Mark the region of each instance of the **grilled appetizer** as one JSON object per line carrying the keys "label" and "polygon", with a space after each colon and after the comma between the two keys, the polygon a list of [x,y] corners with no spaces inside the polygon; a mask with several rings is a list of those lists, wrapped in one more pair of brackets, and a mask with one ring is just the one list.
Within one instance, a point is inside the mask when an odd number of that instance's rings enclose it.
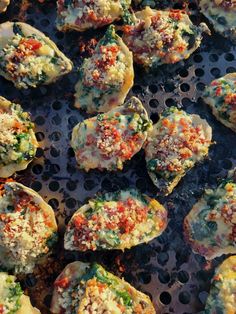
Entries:
{"label": "grilled appetizer", "polygon": [[10,0],[0,0],[0,13],[5,12],[10,2]]}
{"label": "grilled appetizer", "polygon": [[195,165],[195,163],[203,159],[208,154],[208,150],[211,143],[212,131],[206,120],[201,119],[198,115],[190,114],[176,108],[172,107],[162,114],[159,121],[153,126],[153,130],[148,135],[148,136],[145,148],[146,160],[148,172],[153,182],[163,194],[167,195],[170,194],[174,188],[185,174],[190,169]]}
{"label": "grilled appetizer", "polygon": [[235,314],[236,294],[236,256],[231,256],[224,261],[217,269],[213,278],[210,293],[208,297],[204,314]]}
{"label": "grilled appetizer", "polygon": [[191,245],[194,251],[209,260],[214,258],[223,254],[236,254],[236,177],[236,170],[234,170],[229,176],[228,180],[224,181],[214,190],[206,190],[202,198],[195,204],[185,220],[184,224],[186,239]]}
{"label": "grilled appetizer", "polygon": [[146,314],[154,314],[156,313],[149,297],[138,291],[128,283],[108,272],[101,266],[97,264],[92,264],[92,265],[80,262],[75,262],[66,266],[66,267],[56,280],[54,284],[54,290],[51,308],[51,312],[55,314],[67,314],[76,313],[81,314],[88,313],[92,314],[113,313],[119,314],[124,313],[130,313],[137,314],[141,313]]}
{"label": "grilled appetizer", "polygon": [[57,19],[57,28],[62,31],[71,30],[71,29],[76,30],[82,32],[86,30],[91,28],[96,29],[112,23],[113,22],[129,14],[128,11],[129,5],[130,7],[131,0],[115,0],[117,1],[109,0],[85,0],[87,1],[81,0],[74,1],[72,0],[58,0],[57,3],[58,12]]}
{"label": "grilled appetizer", "polygon": [[236,73],[231,73],[221,78],[214,80],[206,89],[203,96],[205,101],[211,108],[213,113],[218,120],[227,127],[232,129],[236,133]]}
{"label": "grilled appetizer", "polygon": [[228,37],[235,41],[236,41],[236,1],[234,0],[200,0],[199,4],[201,9],[201,11],[208,19],[212,24],[215,30],[216,31],[223,35],[223,36]]}
{"label": "grilled appetizer", "polygon": [[7,22],[0,25],[0,74],[8,80],[9,80],[18,88],[23,88],[36,87],[41,84],[48,84],[54,82],[61,76],[71,71],[72,67],[72,63],[57,47],[52,41],[41,32],[27,24],[19,22]]}
{"label": "grilled appetizer", "polygon": [[65,245],[65,249],[84,251],[89,250],[112,249],[121,249],[130,248],[141,243],[145,243],[160,235],[165,230],[167,223],[167,212],[163,206],[157,201],[145,195],[141,194],[135,190],[127,190],[113,193],[107,193],[100,197],[90,200],[89,203],[78,209],[72,217],[67,227],[64,240]]}
{"label": "grilled appetizer", "polygon": [[75,100],[75,107],[85,109],[88,113],[101,112],[105,112],[123,103],[128,92],[133,85],[133,81],[134,75],[132,54],[119,36],[115,32],[114,26],[110,26],[105,35],[98,43],[94,53],[91,58],[85,60],[80,71],[80,77],[75,89],[76,89]]}
{"label": "grilled appetizer", "polygon": [[88,170],[98,168],[99,170],[106,169],[110,171],[119,169],[120,171],[123,167],[123,163],[133,157],[141,148],[147,137],[147,130],[151,128],[151,122],[148,117],[147,113],[142,104],[137,98],[133,97],[122,106],[113,109],[106,113],[84,120],[74,127],[72,134],[71,146],[74,149],[79,168],[88,171]]}
{"label": "grilled appetizer", "polygon": [[20,105],[12,103],[4,98],[0,96],[0,177],[5,178],[10,176],[16,172],[25,169],[35,156],[38,145],[34,132],[34,124],[30,120],[29,114],[23,111],[22,107]]}
{"label": "grilled appetizer", "polygon": [[56,239],[57,226],[52,208],[43,200],[39,194],[23,185],[16,182],[7,182],[1,185],[0,195],[0,266],[9,269],[13,269],[17,273],[31,273],[35,265],[39,261],[40,257],[48,253],[52,245]]}
{"label": "grilled appetizer", "polygon": [[135,62],[147,68],[154,68],[157,66],[164,64],[171,64],[179,62],[181,60],[186,59],[200,46],[202,38],[202,32],[205,31],[210,32],[204,23],[198,27],[192,24],[188,16],[184,11],[178,10],[161,11],[153,10],[149,7],[147,7],[143,10],[135,13],[136,21],[134,25],[128,25],[124,27],[123,40],[132,52]]}
{"label": "grilled appetizer", "polygon": [[3,272],[0,272],[0,313],[5,314],[40,314],[40,311],[33,307],[28,296],[24,295],[22,290],[20,284],[15,282],[16,278],[15,277]]}

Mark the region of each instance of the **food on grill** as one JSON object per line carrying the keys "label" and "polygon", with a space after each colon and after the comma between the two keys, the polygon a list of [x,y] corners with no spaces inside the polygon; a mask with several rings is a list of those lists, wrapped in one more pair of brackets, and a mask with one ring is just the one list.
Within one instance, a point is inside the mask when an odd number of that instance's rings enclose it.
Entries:
{"label": "food on grill", "polygon": [[149,120],[148,115],[141,102],[137,98],[133,97],[122,106],[115,108],[110,111],[85,120],[81,122],[73,128],[71,145],[74,150],[78,165],[80,169],[88,170],[98,168],[99,170],[106,169],[111,171],[123,168],[123,163],[133,157],[141,148],[147,137],[147,132],[151,127],[151,120]]}
{"label": "food on grill", "polygon": [[85,110],[89,113],[98,112],[105,112],[117,106],[122,105],[128,92],[133,85],[134,72],[133,67],[133,59],[132,54],[119,36],[115,32],[114,26],[110,26],[106,32],[104,37],[99,41],[93,55],[89,59],[85,59],[81,69],[80,70],[80,77],[75,89],[76,89],[75,100],[75,105],[77,108],[81,108]]}
{"label": "food on grill", "polygon": [[10,2],[10,0],[0,0],[0,13],[5,12]]}
{"label": "food on grill", "polygon": [[23,294],[23,292],[19,283],[15,282],[16,278],[15,277],[3,272],[0,272],[0,313],[5,314],[40,314],[40,311],[32,306],[29,297]]}
{"label": "food on grill", "polygon": [[236,309],[235,304],[236,306],[236,256],[231,256],[224,261],[217,269],[213,278],[210,293],[208,297],[204,313],[207,314],[235,314]]}
{"label": "food on grill", "polygon": [[236,41],[236,1],[234,0],[200,0],[199,5],[201,9],[201,11],[208,19],[212,24],[215,30],[221,34],[226,37],[230,37],[232,40]]}
{"label": "food on grill", "polygon": [[145,243],[160,235],[165,230],[167,223],[167,212],[163,206],[157,201],[135,190],[126,190],[113,193],[107,193],[101,196],[91,200],[86,204],[77,210],[72,217],[67,227],[64,241],[65,249],[70,250],[76,250],[83,251],[90,250],[113,249],[121,249],[130,248],[141,243]]}
{"label": "food on grill", "polygon": [[15,182],[6,182],[0,186],[0,266],[10,270],[11,268],[17,273],[29,273],[33,271],[35,264],[39,262],[41,257],[48,253],[57,238],[56,234],[57,226],[53,210],[41,197],[39,194],[19,183]]}
{"label": "food on grill", "polygon": [[23,88],[36,87],[41,84],[48,84],[54,82],[61,76],[71,71],[72,67],[72,63],[57,47],[52,41],[41,32],[27,24],[19,22],[7,22],[0,25],[0,74],[8,80],[9,80],[18,88]]}
{"label": "food on grill", "polygon": [[204,31],[209,32],[209,28],[203,23],[198,26],[193,25],[187,14],[183,11],[179,10],[173,10],[161,11],[153,10],[149,7],[147,7],[143,10],[135,13],[136,21],[134,25],[128,25],[123,28],[124,29],[123,40],[132,52],[135,62],[147,68],[154,68],[162,64],[171,64],[179,62],[181,60],[186,59],[200,46],[202,38],[202,34]]}
{"label": "food on grill", "polygon": [[214,190],[210,189],[206,190],[202,198],[195,204],[185,220],[184,224],[186,239],[191,245],[194,252],[203,255],[207,259],[212,259],[223,254],[236,254],[236,177],[236,170],[235,170],[231,172],[230,171],[228,179],[224,181]]}
{"label": "food on grill", "polygon": [[185,174],[190,169],[194,166],[196,162],[201,161],[208,153],[209,147],[211,143],[212,131],[206,120],[201,119],[197,114],[189,114],[174,107],[171,107],[162,113],[158,122],[153,127],[152,131],[149,132],[145,148],[146,161],[148,172],[153,182],[163,194],[167,195],[170,194],[174,188]]}
{"label": "food on grill", "polygon": [[4,98],[0,96],[0,177],[4,178],[10,176],[16,172],[25,169],[35,156],[38,145],[34,132],[34,125],[31,121],[28,113],[23,111],[22,107],[20,105],[12,103]]}
{"label": "food on grill", "polygon": [[137,314],[141,313],[146,314],[154,314],[156,313],[149,297],[137,290],[128,283],[108,272],[101,266],[97,264],[87,264],[80,262],[75,262],[66,266],[66,267],[56,280],[54,284],[54,290],[51,308],[51,312],[55,314],[68,314],[75,313],[82,314],[89,313],[94,314],[111,313],[115,313],[119,314],[124,313],[130,313]]}
{"label": "food on grill", "polygon": [[73,29],[81,32],[91,28],[96,29],[106,25],[110,24],[115,21],[120,19],[121,17],[126,18],[126,15],[129,15],[128,9],[132,0],[115,0],[117,1],[109,0],[85,0],[87,1],[81,0],[74,1],[72,0],[58,0],[57,3],[57,29],[64,31]]}
{"label": "food on grill", "polygon": [[[215,80],[211,83],[209,87],[206,88],[203,96],[205,101],[211,108],[213,113],[218,120],[227,127],[231,128],[236,133],[236,73],[230,73],[221,78]],[[235,17],[236,19],[236,14]]]}

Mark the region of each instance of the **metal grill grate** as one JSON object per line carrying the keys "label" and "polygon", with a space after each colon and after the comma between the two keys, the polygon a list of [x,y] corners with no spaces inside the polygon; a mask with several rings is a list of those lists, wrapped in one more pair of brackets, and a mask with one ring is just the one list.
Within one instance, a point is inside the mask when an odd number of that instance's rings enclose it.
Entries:
{"label": "metal grill grate", "polygon": [[[22,20],[25,16],[25,21],[48,34],[74,63],[74,71],[55,84],[28,91],[17,91],[12,84],[0,77],[0,94],[23,105],[24,109],[30,111],[36,124],[37,137],[41,147],[38,151],[36,159],[25,172],[16,176],[18,180],[39,192],[54,209],[60,226],[60,242],[53,255],[44,265],[36,268],[35,273],[21,278],[23,287],[27,289],[35,305],[41,309],[43,314],[49,312],[48,307],[50,303],[53,281],[66,264],[76,259],[99,262],[118,275],[122,276],[137,288],[150,295],[158,313],[192,314],[203,310],[214,269],[222,259],[218,258],[210,264],[205,262],[204,258],[193,254],[183,240],[182,229],[183,219],[207,186],[215,187],[219,178],[224,177],[229,169],[236,165],[236,135],[215,120],[209,109],[200,98],[204,86],[214,79],[227,73],[236,71],[236,46],[213,32],[213,36],[204,40],[202,47],[188,60],[174,66],[161,67],[159,71],[152,75],[143,73],[142,69],[136,68],[135,84],[130,94],[138,96],[144,103],[154,123],[158,120],[158,114],[167,106],[176,105],[191,113],[197,113],[208,120],[213,129],[213,138],[217,144],[213,145],[210,151],[210,158],[199,164],[189,172],[169,197],[158,197],[169,211],[169,224],[167,230],[158,238],[146,245],[141,245],[123,253],[118,251],[112,252],[74,254],[64,251],[62,243],[64,226],[74,211],[98,191],[114,191],[120,188],[135,187],[152,196],[156,196],[156,190],[148,176],[145,167],[143,152],[138,153],[125,167],[122,172],[112,173],[93,171],[87,173],[77,170],[73,152],[69,145],[71,131],[75,124],[86,117],[73,107],[73,90],[77,77],[76,70],[85,54],[80,52],[81,40],[90,40],[95,32],[87,32],[84,36],[74,32],[63,34],[55,29],[55,1],[32,1],[25,13],[21,12],[27,1],[13,1],[6,14],[1,15],[1,22],[8,20]],[[194,1],[188,1],[194,22],[199,22],[200,15],[196,11],[197,6]],[[175,8],[181,7],[178,1],[172,1]],[[101,30],[95,33],[98,39],[105,30]],[[170,1],[160,1],[163,8]]]}

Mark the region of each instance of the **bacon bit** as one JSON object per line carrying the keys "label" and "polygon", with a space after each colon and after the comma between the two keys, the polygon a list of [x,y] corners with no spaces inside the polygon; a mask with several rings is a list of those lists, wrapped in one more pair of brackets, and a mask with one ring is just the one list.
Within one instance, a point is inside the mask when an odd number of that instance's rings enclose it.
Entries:
{"label": "bacon bit", "polygon": [[143,313],[143,309],[140,303],[136,304],[138,305],[135,305],[134,309],[134,313],[141,314]]}
{"label": "bacon bit", "polygon": [[39,49],[41,46],[42,48],[42,44],[37,40],[33,38],[23,38],[22,40],[21,38],[20,44],[23,44],[27,49],[35,51]]}
{"label": "bacon bit", "polygon": [[55,287],[65,288],[64,289],[68,287],[70,282],[68,278],[69,277],[64,277],[64,278],[56,280],[54,284]]}
{"label": "bacon bit", "polygon": [[54,227],[53,226],[53,222],[51,220],[49,215],[45,213],[44,212],[43,216],[45,220],[45,225],[50,228]]}
{"label": "bacon bit", "polygon": [[97,287],[100,293],[104,291],[105,288],[107,288],[107,284],[101,282],[96,280],[96,278],[93,278],[87,281],[87,286],[90,287]]}
{"label": "bacon bit", "polygon": [[86,139],[86,145],[90,145],[95,143],[96,142],[96,138],[91,134],[89,134]]}
{"label": "bacon bit", "polygon": [[94,21],[98,21],[96,20],[98,19],[94,11],[90,11],[88,14],[88,20]]}
{"label": "bacon bit", "polygon": [[118,46],[117,46],[111,45],[113,46],[101,46],[100,49],[101,55],[100,59],[96,60],[96,62],[95,62],[98,68],[102,69],[100,70],[105,70],[110,67],[114,65],[116,61],[117,55],[119,51],[120,50]]}
{"label": "bacon bit", "polygon": [[93,38],[88,41],[84,41],[83,37],[82,39],[81,37],[79,40],[79,51],[81,54],[84,53],[88,53],[89,57],[90,56],[93,54],[98,41],[96,40],[98,39]]}
{"label": "bacon bit", "polygon": [[216,81],[211,82],[210,86],[216,86],[220,85],[220,82],[215,80]]}
{"label": "bacon bit", "polygon": [[126,25],[122,27],[123,32],[126,34],[128,34],[132,32],[133,28],[132,26]]}
{"label": "bacon bit", "polygon": [[97,69],[95,70],[94,70],[92,74],[93,80],[95,80],[95,81],[99,79],[100,78],[100,74]]}
{"label": "bacon bit", "polygon": [[220,281],[221,280],[220,275],[215,275],[213,279],[213,280],[218,281]]}
{"label": "bacon bit", "polygon": [[126,307],[123,305],[118,303],[117,306],[121,311],[121,313],[125,313]]}
{"label": "bacon bit", "polygon": [[170,121],[166,118],[165,117],[162,121],[162,124],[163,126],[168,128],[170,125]]}
{"label": "bacon bit", "polygon": [[185,120],[187,119],[181,118],[179,121],[180,125],[185,129],[188,128],[189,125],[187,121]]}
{"label": "bacon bit", "polygon": [[107,222],[106,224],[106,228],[108,228],[110,230],[115,230],[116,228],[116,224],[111,222]]}
{"label": "bacon bit", "polygon": [[225,188],[227,192],[232,192],[234,189],[233,185],[229,183],[227,184],[226,184]]}
{"label": "bacon bit", "polygon": [[236,93],[232,93],[228,94],[225,98],[225,103],[228,104],[232,105],[236,105]]}
{"label": "bacon bit", "polygon": [[117,210],[120,212],[124,212],[125,210],[125,208],[122,202],[118,202],[117,205]]}
{"label": "bacon bit", "polygon": [[176,20],[181,20],[182,16],[182,14],[186,13],[185,11],[179,10],[171,10],[169,14],[169,17]]}
{"label": "bacon bit", "polygon": [[192,152],[188,149],[184,149],[180,151],[180,154],[181,158],[186,159],[190,158],[192,156]]}
{"label": "bacon bit", "polygon": [[4,305],[2,304],[0,304],[0,314],[4,314]]}
{"label": "bacon bit", "polygon": [[186,45],[181,45],[176,47],[176,51],[181,52],[182,52],[186,49]]}
{"label": "bacon bit", "polygon": [[76,215],[76,216],[73,221],[75,225],[75,227],[79,229],[81,226],[82,225],[84,224],[86,220],[85,219],[82,215]]}
{"label": "bacon bit", "polygon": [[216,90],[215,94],[217,95],[215,96],[219,96],[217,97],[221,96],[222,91],[222,87],[218,87]]}
{"label": "bacon bit", "polygon": [[232,231],[230,235],[229,234],[229,239],[234,242],[236,241],[236,226],[235,224],[232,228]]}
{"label": "bacon bit", "polygon": [[115,263],[117,264],[118,268],[118,269],[120,272],[124,272],[125,270],[125,265],[121,263],[121,257],[119,256],[118,255],[115,259]]}

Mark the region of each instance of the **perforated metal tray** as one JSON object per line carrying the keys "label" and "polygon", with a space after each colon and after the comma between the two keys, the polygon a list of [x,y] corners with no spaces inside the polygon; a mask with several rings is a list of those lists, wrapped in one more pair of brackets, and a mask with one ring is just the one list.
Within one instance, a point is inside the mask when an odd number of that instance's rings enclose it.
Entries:
{"label": "perforated metal tray", "polygon": [[[48,313],[52,290],[53,281],[66,264],[76,259],[84,261],[97,261],[106,266],[107,269],[124,278],[140,290],[150,295],[158,313],[192,314],[203,310],[214,269],[224,258],[219,258],[207,263],[201,256],[192,254],[190,247],[183,241],[182,224],[184,218],[206,187],[215,187],[218,179],[226,176],[228,170],[236,165],[236,135],[215,120],[209,109],[201,99],[202,90],[210,81],[227,73],[236,71],[236,48],[231,42],[216,34],[205,38],[200,49],[186,61],[173,66],[165,66],[153,74],[146,74],[137,67],[135,71],[135,84],[130,94],[139,97],[144,103],[153,121],[157,122],[159,113],[167,106],[176,105],[191,113],[197,113],[208,121],[213,129],[213,138],[216,143],[210,150],[210,157],[190,171],[169,197],[157,197],[169,210],[169,225],[165,232],[159,237],[146,245],[141,245],[123,253],[116,251],[112,252],[75,254],[64,251],[62,243],[64,227],[75,210],[98,191],[106,192],[129,187],[136,187],[151,196],[156,196],[156,190],[148,176],[145,167],[144,155],[142,151],[127,163],[123,171],[112,173],[93,171],[86,173],[77,169],[75,159],[69,144],[72,127],[86,117],[73,107],[74,86],[78,76],[76,70],[89,49],[83,52],[84,42],[86,47],[93,48],[93,37],[100,38],[104,31],[91,32],[81,35],[75,32],[64,34],[55,29],[56,1],[13,1],[7,12],[0,17],[1,22],[8,20],[24,20],[49,35],[73,62],[75,66],[73,72],[54,84],[27,91],[16,90],[12,84],[0,77],[0,94],[8,99],[21,103],[25,110],[31,112],[40,145],[36,159],[27,170],[17,175],[16,179],[38,191],[53,208],[60,226],[60,238],[59,243],[52,256],[45,265],[36,268],[34,274],[19,278],[31,297],[34,304],[44,313]],[[189,7],[193,21],[198,24],[203,17],[198,13],[195,1],[184,1]],[[151,1],[158,7],[170,6],[170,1]],[[180,1],[172,1],[172,5],[176,8],[182,7]]]}

